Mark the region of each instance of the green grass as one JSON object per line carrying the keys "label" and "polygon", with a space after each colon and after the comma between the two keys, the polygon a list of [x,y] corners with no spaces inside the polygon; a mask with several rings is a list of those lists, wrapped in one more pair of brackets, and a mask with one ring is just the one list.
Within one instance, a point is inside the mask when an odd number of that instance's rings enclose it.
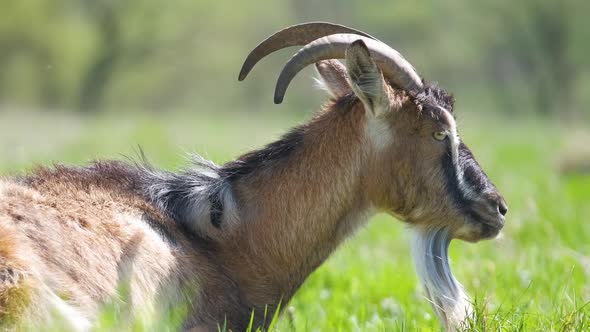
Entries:
{"label": "green grass", "polygon": [[[509,120],[460,116],[459,122],[462,135],[488,174],[506,198],[510,208],[506,227],[500,239],[473,244],[455,241],[451,247],[452,266],[455,274],[475,301],[479,316],[472,326],[473,331],[590,331],[590,175],[559,175],[559,168],[562,148],[572,131],[569,127],[527,119]],[[155,165],[171,169],[182,166],[185,152],[196,151],[217,162],[224,162],[244,152],[268,142],[309,115],[273,113],[191,114],[105,115],[95,118],[83,118],[67,114],[0,114],[0,169],[5,173],[21,172],[39,163],[63,162],[80,164],[96,158],[123,158],[134,155],[139,144]],[[402,223],[381,214],[342,247],[309,278],[291,302],[285,305],[285,311],[276,326],[279,331],[437,331],[441,328],[418,286],[410,255],[408,233]],[[116,326],[107,310],[105,328]],[[589,132],[590,128],[578,125],[575,132]]]}

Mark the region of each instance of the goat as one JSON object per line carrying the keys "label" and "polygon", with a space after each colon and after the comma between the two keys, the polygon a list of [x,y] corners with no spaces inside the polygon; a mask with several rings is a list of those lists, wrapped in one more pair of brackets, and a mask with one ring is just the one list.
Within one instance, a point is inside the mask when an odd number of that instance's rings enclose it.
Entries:
{"label": "goat", "polygon": [[308,276],[349,236],[377,212],[384,211],[407,223],[415,234],[413,250],[417,272],[431,305],[446,329],[459,328],[471,310],[467,296],[450,271],[447,249],[452,238],[473,242],[495,237],[503,226],[508,206],[459,137],[453,113],[454,98],[440,87],[422,80],[413,67],[395,50],[366,33],[331,23],[313,22],[289,27],[269,37],[250,53],[238,78],[242,81],[255,64],[265,56],[286,46],[305,45],[285,66],[276,85],[275,102],[280,103],[292,78],[304,67],[314,63],[331,98],[312,120],[294,129],[275,142],[220,166],[197,157],[188,169],[175,173],[159,170],[142,162],[100,161],[85,167],[56,166],[40,168],[24,176],[0,178],[0,323],[5,327],[44,324],[57,317],[74,330],[89,330],[103,305],[117,298],[121,283],[127,286],[128,317],[152,317],[183,307],[184,318],[181,328],[199,331],[215,330],[220,323],[235,331],[245,330],[252,317],[254,327],[268,328],[269,322],[263,314],[284,307]]}

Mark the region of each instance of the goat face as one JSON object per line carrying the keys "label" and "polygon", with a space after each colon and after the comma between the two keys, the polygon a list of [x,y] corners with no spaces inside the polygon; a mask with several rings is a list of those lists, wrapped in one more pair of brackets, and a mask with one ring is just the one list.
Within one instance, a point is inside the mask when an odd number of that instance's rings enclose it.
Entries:
{"label": "goat face", "polygon": [[417,104],[408,97],[400,106],[394,98],[389,99],[391,105],[380,119],[389,130],[379,135],[391,135],[389,147],[372,152],[374,160],[370,171],[378,176],[371,177],[375,182],[370,186],[376,189],[374,201],[377,206],[418,227],[444,227],[449,229],[453,237],[473,242],[483,239],[495,237],[503,227],[507,208],[505,201],[480,166],[467,146],[461,142],[457,132],[456,122],[451,112],[453,102],[446,102],[451,98],[438,99],[430,97]]}
{"label": "goat face", "polygon": [[[365,176],[372,203],[381,210],[387,211],[419,227],[446,228],[453,237],[475,242],[479,240],[496,236],[504,225],[504,216],[507,211],[506,203],[480,167],[467,147],[460,142],[453,114],[453,100],[444,90],[424,83],[411,64],[404,59],[398,52],[366,33],[344,26],[320,22],[293,26],[277,32],[258,45],[250,54],[243,65],[239,78],[243,80],[256,63],[265,56],[281,48],[296,45],[305,45],[284,67],[279,77],[275,92],[275,103],[281,103],[291,79],[305,66],[315,63],[325,86],[336,100],[352,94],[361,101],[366,113],[367,136],[370,143],[367,149],[372,157]],[[333,59],[345,58],[345,65]]]}
{"label": "goat face", "polygon": [[370,157],[365,178],[372,202],[379,209],[393,214],[417,227],[428,228],[447,228],[453,237],[473,242],[483,239],[495,237],[503,227],[507,208],[505,201],[479,165],[466,145],[461,142],[453,114],[453,98],[440,88],[427,84],[418,94],[411,94],[391,85],[383,77],[379,68],[362,42],[352,44],[347,50],[345,66],[334,60],[318,62],[316,66],[328,90],[336,97],[341,97],[348,93],[354,93],[362,103],[366,113],[367,147]]}

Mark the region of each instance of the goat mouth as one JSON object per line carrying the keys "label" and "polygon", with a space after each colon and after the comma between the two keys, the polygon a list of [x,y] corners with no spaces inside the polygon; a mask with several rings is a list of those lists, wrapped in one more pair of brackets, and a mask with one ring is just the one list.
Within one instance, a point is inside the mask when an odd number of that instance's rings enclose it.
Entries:
{"label": "goat mouth", "polygon": [[500,233],[504,225],[504,221],[488,217],[488,218],[480,217],[477,213],[473,212],[464,216],[462,221],[460,221],[460,226],[453,231],[453,238],[459,239],[468,242],[474,243],[483,240],[488,240],[496,238]]}
{"label": "goat mouth", "polygon": [[495,237],[503,229],[505,222],[504,217],[498,214],[496,215],[492,215],[486,212],[482,212],[475,210],[470,210],[470,218],[472,223],[481,225],[482,233],[490,234],[488,236]]}
{"label": "goat mouth", "polygon": [[503,225],[491,225],[486,223],[482,223],[481,226],[481,239],[491,239],[496,238],[499,234],[503,227]]}
{"label": "goat mouth", "polygon": [[466,218],[464,225],[458,229],[455,233],[455,238],[474,243],[483,240],[488,240],[496,238],[500,233],[502,229],[504,224],[500,222],[492,222],[488,220],[480,218],[474,218],[472,215],[470,218]]}

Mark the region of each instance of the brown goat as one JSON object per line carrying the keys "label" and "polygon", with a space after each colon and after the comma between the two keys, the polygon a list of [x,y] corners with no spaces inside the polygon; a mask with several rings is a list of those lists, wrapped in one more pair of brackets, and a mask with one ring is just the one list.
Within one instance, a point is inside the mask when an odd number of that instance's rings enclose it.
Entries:
{"label": "brown goat", "polygon": [[[447,248],[452,238],[474,241],[495,237],[503,226],[506,205],[464,144],[460,143],[453,114],[453,98],[442,89],[422,81],[411,65],[397,52],[368,35],[346,27],[325,23],[307,23],[283,30],[260,44],[246,61],[240,79],[265,55],[289,45],[307,45],[288,62],[277,85],[276,102],[281,101],[289,81],[305,66],[314,62],[332,98],[311,121],[294,129],[278,141],[219,167],[197,157],[192,167],[178,174],[153,169],[148,165],[108,161],[85,167],[57,167],[40,169],[27,176],[0,179],[0,322],[4,327],[37,326],[58,318],[74,330],[89,330],[104,304],[118,299],[122,284],[127,286],[128,319],[149,318],[155,321],[164,314],[181,308],[185,318],[181,328],[203,331],[216,330],[219,323],[237,332],[246,329],[254,310],[254,327],[268,327],[263,313],[285,305],[305,280],[329,256],[342,241],[377,212],[384,211],[404,220],[415,231],[414,254],[417,270],[427,295],[446,329],[457,327],[471,311],[466,295],[449,270]],[[333,58],[345,58],[345,66],[339,62]]]}

